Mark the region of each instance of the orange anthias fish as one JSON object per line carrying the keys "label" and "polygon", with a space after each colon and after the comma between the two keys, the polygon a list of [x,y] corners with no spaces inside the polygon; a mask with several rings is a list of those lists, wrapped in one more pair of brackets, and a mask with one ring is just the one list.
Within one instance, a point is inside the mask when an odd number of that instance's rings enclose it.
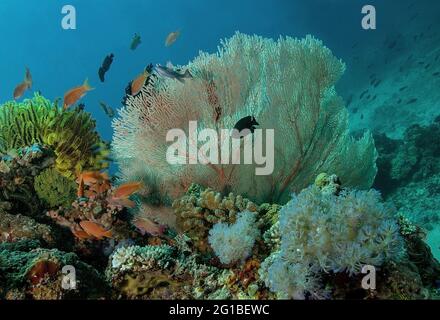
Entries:
{"label": "orange anthias fish", "polygon": [[26,68],[26,72],[24,81],[21,83],[14,89],[13,96],[14,99],[19,99],[22,95],[23,97],[24,92],[32,87],[32,77],[29,68]]}
{"label": "orange anthias fish", "polygon": [[85,96],[87,92],[92,90],[95,88],[91,88],[88,82],[88,79],[86,79],[83,84],[83,85],[76,87],[70,90],[64,95],[64,99],[63,108],[66,109],[77,102],[80,99]]}
{"label": "orange anthias fish", "polygon": [[147,233],[153,235],[153,236],[162,235],[165,230],[165,227],[158,224],[147,218],[142,218],[138,217],[133,220],[133,225],[137,227],[143,236]]}
{"label": "orange anthias fish", "polygon": [[108,199],[108,203],[109,205],[120,206],[130,208],[134,208],[136,205],[137,204],[133,201],[127,198],[118,198],[110,197],[112,198]]}
{"label": "orange anthias fish", "polygon": [[106,230],[100,225],[94,222],[90,221],[82,221],[81,220],[80,225],[82,228],[87,234],[96,238],[99,240],[103,239],[104,237],[111,238],[112,234],[111,230]]}
{"label": "orange anthias fish", "polygon": [[94,238],[91,236],[86,232],[82,230],[72,230],[72,232],[76,238],[80,239],[81,240],[86,240]]}
{"label": "orange anthias fish", "polygon": [[165,46],[169,47],[170,46],[177,40],[180,35],[180,31],[174,31],[176,32],[171,32],[167,37],[165,41]]}
{"label": "orange anthias fish", "polygon": [[84,181],[82,177],[81,176],[79,183],[77,194],[77,197],[80,198],[84,197]]}
{"label": "orange anthias fish", "polygon": [[131,195],[140,190],[143,186],[144,185],[140,182],[129,182],[131,183],[126,183],[118,187],[113,193],[113,197],[117,199],[122,199],[127,198]]}
{"label": "orange anthias fish", "polygon": [[98,183],[101,183],[105,181],[109,181],[109,177],[107,173],[102,173],[98,171],[84,171],[78,175],[78,177],[77,181],[83,180],[85,185],[90,185]]}
{"label": "orange anthias fish", "polygon": [[136,95],[138,94],[144,85],[149,75],[150,74],[146,71],[144,71],[144,72],[137,77],[137,78],[132,81],[131,86],[131,95],[135,96]]}

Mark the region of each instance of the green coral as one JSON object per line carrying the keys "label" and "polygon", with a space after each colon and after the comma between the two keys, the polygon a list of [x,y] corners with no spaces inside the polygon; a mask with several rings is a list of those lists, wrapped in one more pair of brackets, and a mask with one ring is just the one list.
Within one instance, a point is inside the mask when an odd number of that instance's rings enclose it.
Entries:
{"label": "green coral", "polygon": [[56,154],[55,167],[61,174],[72,179],[76,172],[86,169],[93,170],[98,170],[108,166],[107,162],[109,154],[108,146],[101,140],[95,129],[96,125],[90,114],[79,109],[65,110],[58,108],[57,104],[51,102],[38,94],[31,99],[27,99],[20,103],[13,101],[6,102],[0,109],[0,125],[2,129],[0,133],[0,153],[5,154],[18,148],[32,145],[36,143],[45,145],[51,148]]}
{"label": "green coral", "polygon": [[54,208],[60,206],[66,207],[71,205],[75,198],[76,183],[61,175],[55,168],[50,168],[45,170],[36,177],[34,181],[34,187],[36,192],[41,200],[48,204],[50,208]]}

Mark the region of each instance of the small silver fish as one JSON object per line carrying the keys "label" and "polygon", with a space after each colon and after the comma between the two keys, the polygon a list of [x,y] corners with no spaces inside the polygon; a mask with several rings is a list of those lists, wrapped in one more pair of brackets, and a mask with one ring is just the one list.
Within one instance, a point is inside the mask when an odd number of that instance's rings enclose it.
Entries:
{"label": "small silver fish", "polygon": [[193,77],[189,71],[190,70],[186,70],[183,74],[176,71],[170,66],[162,66],[158,64],[154,68],[154,69],[159,76],[166,77],[172,79],[174,79],[182,83],[184,83],[186,79],[189,79],[194,78]]}

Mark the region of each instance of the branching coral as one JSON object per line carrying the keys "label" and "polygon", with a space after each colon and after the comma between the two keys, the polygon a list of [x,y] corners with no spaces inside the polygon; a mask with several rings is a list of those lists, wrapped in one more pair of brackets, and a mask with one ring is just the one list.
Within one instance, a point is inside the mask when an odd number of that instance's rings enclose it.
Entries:
{"label": "branching coral", "polygon": [[399,261],[403,256],[405,252],[404,242],[401,236],[394,209],[388,204],[382,203],[378,192],[373,190],[367,191],[342,191],[339,196],[322,193],[316,186],[311,186],[292,198],[280,211],[280,225],[281,243],[280,250],[272,254],[263,264],[260,274],[268,286],[282,297],[296,298],[310,294],[314,296],[319,296],[316,286],[316,277],[323,272],[347,272],[351,275],[359,273],[363,265],[381,266],[388,261]]}
{"label": "branching coral", "polygon": [[53,168],[50,168],[45,170],[36,177],[34,181],[34,188],[40,199],[44,201],[50,208],[55,208],[60,206],[69,207],[76,197],[76,184],[72,181],[58,173],[58,171]]}
{"label": "branching coral", "polygon": [[220,193],[209,188],[205,189],[198,185],[193,184],[189,189],[187,193],[182,197],[174,201],[173,206],[177,219],[177,227],[181,230],[192,240],[197,248],[203,252],[207,251],[209,248],[207,240],[209,231],[215,223],[221,222],[234,223],[238,213],[247,210],[247,211],[256,212],[258,208],[253,202],[240,196],[236,196],[231,193],[227,197],[223,197]]}
{"label": "branching coral", "polygon": [[[180,195],[194,182],[221,192],[227,190],[244,195],[258,202],[286,199],[290,192],[299,191],[310,184],[318,173],[324,171],[336,173],[346,185],[367,188],[371,186],[376,173],[376,152],[371,135],[367,133],[357,141],[350,136],[348,130],[348,115],[341,98],[336,95],[334,85],[344,71],[344,64],[335,58],[321,42],[310,36],[302,40],[281,37],[278,41],[238,33],[223,43],[217,54],[202,54],[182,69],[188,69],[194,77],[183,84],[171,79],[159,78],[150,81],[136,97],[129,97],[113,123],[114,130],[113,151],[120,165],[122,178],[135,181],[144,176],[163,194],[174,198]],[[220,137],[220,129],[232,129],[239,119],[253,114],[262,129],[274,129],[275,134],[274,149],[275,168],[273,174],[265,176],[255,176],[256,165],[213,164],[170,165],[166,160],[167,146],[166,137],[168,130],[176,128],[181,129],[189,137],[188,121],[198,121],[198,130],[208,128],[216,130]],[[196,155],[187,153],[185,160],[192,160]],[[219,148],[223,141],[221,137],[218,142]]]}
{"label": "branching coral", "polygon": [[62,110],[40,95],[35,94],[34,98],[18,103],[14,101],[6,102],[0,109],[0,150],[3,154],[18,148],[30,146],[36,143],[44,145],[52,149],[56,155],[55,166],[58,171],[67,177],[73,178],[75,173],[87,169],[100,169],[106,167],[109,153],[108,148],[95,130],[95,122],[89,114],[80,109]]}

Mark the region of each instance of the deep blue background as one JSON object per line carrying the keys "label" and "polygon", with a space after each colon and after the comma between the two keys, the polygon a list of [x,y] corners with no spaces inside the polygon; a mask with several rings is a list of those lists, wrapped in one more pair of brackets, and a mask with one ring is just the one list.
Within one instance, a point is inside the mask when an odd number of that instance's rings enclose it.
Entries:
{"label": "deep blue background", "polygon": [[[39,90],[49,99],[63,96],[68,89],[80,84],[88,77],[95,90],[89,93],[82,101],[97,120],[99,130],[105,139],[111,140],[111,123],[100,108],[98,102],[102,100],[114,107],[119,107],[127,83],[142,71],[148,63],[164,63],[169,60],[176,64],[185,64],[198,54],[199,50],[215,52],[220,39],[232,36],[236,30],[246,33],[253,33],[268,37],[313,35],[321,39],[338,56],[344,59],[349,56],[354,41],[366,45],[376,37],[401,26],[400,21],[408,4],[416,1],[383,0],[379,1],[343,0],[154,0],[0,0],[0,103],[10,99],[14,88],[23,78],[25,65],[30,67],[34,81],[33,90]],[[376,5],[379,14],[378,31],[368,32],[361,29],[361,7],[367,3]],[[61,7],[67,4],[75,5],[77,12],[77,30],[62,30],[61,25]],[[115,54],[115,60],[104,84],[99,82],[97,71],[105,55],[111,52]],[[164,40],[168,33],[179,28],[183,34],[171,48],[164,47]],[[134,32],[141,33],[142,43],[135,52],[128,49]],[[440,2],[424,0],[420,2],[431,4]],[[28,92],[25,97],[30,97],[32,93]],[[417,0],[417,6],[423,5]]]}

